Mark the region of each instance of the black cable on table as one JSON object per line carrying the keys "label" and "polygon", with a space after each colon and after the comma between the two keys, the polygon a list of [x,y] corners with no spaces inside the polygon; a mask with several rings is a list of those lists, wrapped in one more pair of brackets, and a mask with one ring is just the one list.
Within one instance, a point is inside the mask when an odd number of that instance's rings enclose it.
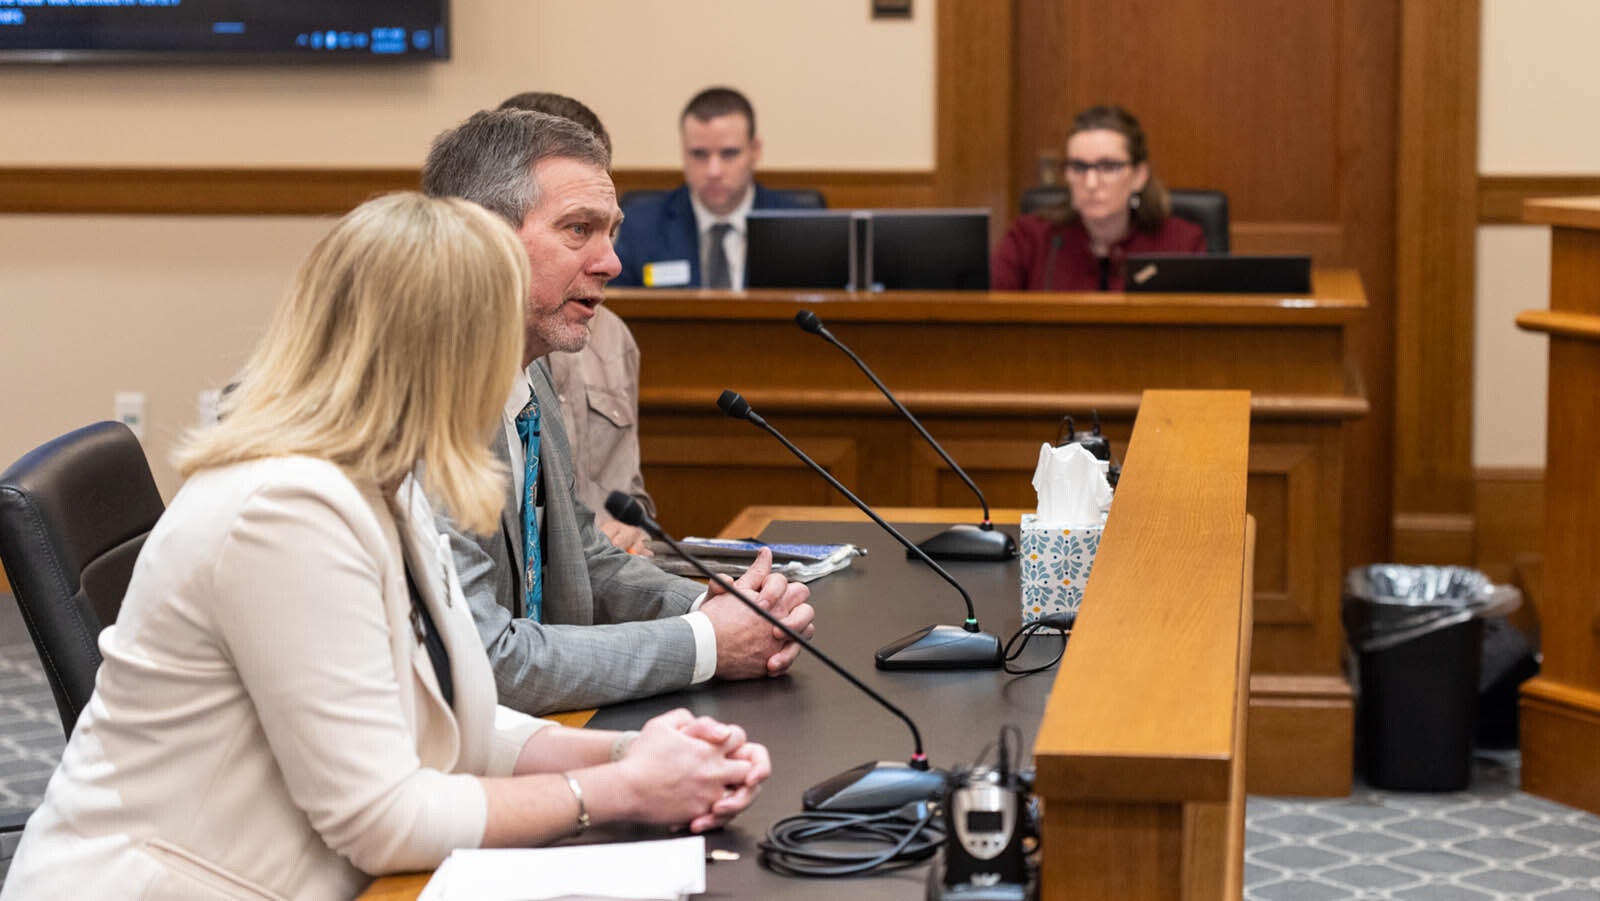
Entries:
{"label": "black cable on table", "polygon": [[[1075,618],[1074,612],[1047,615],[1024,625],[1008,639],[1003,652],[1004,672],[1013,675],[1029,675],[1053,668],[1062,659]],[[1031,668],[1013,667],[1012,662],[1019,658],[1026,648],[1031,638],[1041,631],[1047,629],[1059,631],[1061,641],[1061,647],[1049,662]]]}
{"label": "black cable on table", "polygon": [[774,824],[760,844],[762,859],[769,868],[784,875],[808,877],[838,877],[858,875],[877,870],[892,870],[914,865],[933,857],[945,841],[946,831],[937,820],[939,807],[934,803],[923,800],[892,811],[873,813],[843,813],[815,811],[788,816]]}

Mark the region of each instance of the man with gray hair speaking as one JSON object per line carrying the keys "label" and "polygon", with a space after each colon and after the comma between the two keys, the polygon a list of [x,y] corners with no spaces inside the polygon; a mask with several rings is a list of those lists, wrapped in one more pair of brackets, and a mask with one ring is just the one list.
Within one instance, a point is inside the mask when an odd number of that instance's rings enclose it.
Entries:
{"label": "man with gray hair speaking", "polygon": [[[431,195],[463,197],[510,221],[528,253],[532,276],[526,307],[523,373],[513,388],[492,445],[511,470],[511,487],[496,535],[474,536],[444,521],[460,579],[494,668],[502,703],[533,713],[588,707],[679,689],[710,678],[751,678],[784,674],[800,649],[733,598],[713,587],[704,597],[698,583],[663,573],[646,560],[617,549],[595,528],[593,513],[575,498],[570,453],[545,354],[582,348],[607,283],[621,268],[612,244],[622,218],[609,172],[610,154],[592,133],[567,119],[531,112],[501,110],[478,113],[436,139],[423,169],[422,188]],[[808,636],[813,630],[808,588],[773,572],[765,552],[737,582],[786,624]]]}

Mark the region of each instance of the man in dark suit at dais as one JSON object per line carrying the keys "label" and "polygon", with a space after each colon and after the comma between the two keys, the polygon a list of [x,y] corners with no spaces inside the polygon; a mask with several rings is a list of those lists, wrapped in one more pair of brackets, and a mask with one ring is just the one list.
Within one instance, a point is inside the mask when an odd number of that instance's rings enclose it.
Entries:
{"label": "man in dark suit at dais", "polygon": [[767,189],[753,180],[762,149],[752,105],[740,92],[726,87],[710,87],[689,101],[680,119],[685,184],[672,191],[629,204],[616,248],[623,268],[615,286],[744,288],[746,221],[749,211],[811,206],[807,199],[816,196]]}
{"label": "man in dark suit at dais", "polygon": [[[422,188],[431,195],[463,197],[510,221],[527,251],[533,272],[524,332],[524,376],[513,387],[491,443],[512,474],[507,499],[496,534],[478,536],[441,521],[462,587],[489,655],[502,704],[532,713],[591,707],[682,688],[712,678],[751,678],[784,674],[800,649],[771,626],[715,587],[703,596],[699,583],[661,572],[649,561],[616,548],[595,528],[593,513],[575,497],[571,457],[557,396],[544,356],[553,351],[577,351],[588,341],[590,323],[620,265],[612,243],[622,216],[609,172],[610,154],[592,132],[569,120],[534,112],[501,110],[480,112],[437,138],[423,167]],[[770,572],[770,555],[763,553],[738,582],[791,627],[809,636],[813,617],[806,587]]]}

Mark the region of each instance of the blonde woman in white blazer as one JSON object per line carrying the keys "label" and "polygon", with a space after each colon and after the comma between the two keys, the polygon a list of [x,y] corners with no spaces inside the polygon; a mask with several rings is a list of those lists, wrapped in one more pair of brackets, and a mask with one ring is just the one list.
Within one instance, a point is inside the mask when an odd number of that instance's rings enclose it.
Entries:
{"label": "blonde woman in white blazer", "polygon": [[473,529],[496,529],[505,475],[491,457],[487,440],[520,362],[528,275],[527,255],[505,223],[467,202],[398,194],[371,201],[349,214],[312,252],[227,404],[223,424],[190,437],[178,460],[188,479],[142,550],[117,622],[99,636],[103,660],[95,691],[14,857],[2,898],[350,898],[377,874],[435,867],[455,847],[544,843],[600,822],[622,820],[712,828],[746,808],[771,769],[766,751],[733,727],[678,711],[653,720],[636,736],[561,727],[497,707],[492,674],[433,519],[434,502]]}

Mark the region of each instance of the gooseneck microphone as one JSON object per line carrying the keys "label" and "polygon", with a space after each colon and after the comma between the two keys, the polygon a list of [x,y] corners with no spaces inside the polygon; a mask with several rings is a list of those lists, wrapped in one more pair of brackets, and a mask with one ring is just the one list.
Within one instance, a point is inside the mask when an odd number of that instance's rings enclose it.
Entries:
{"label": "gooseneck microphone", "polygon": [[928,799],[945,790],[946,773],[930,769],[919,729],[909,716],[749,597],[725,577],[716,573],[697,557],[683,550],[679,543],[651,518],[637,499],[619,491],[613,491],[606,497],[605,508],[617,521],[644,529],[653,537],[664,542],[677,554],[703,575],[818,659],[852,685],[906,724],[912,735],[914,753],[907,764],[884,761],[866,763],[839,774],[807,790],[802,798],[804,807],[811,810],[851,811],[893,809],[915,801]]}
{"label": "gooseneck microphone", "polygon": [[959,592],[965,603],[967,616],[962,626],[930,625],[879,649],[874,655],[879,669],[967,669],[1000,667],[1004,659],[999,636],[981,631],[970,595],[950,574],[849,490],[830,473],[807,455],[752,409],[747,401],[735,391],[724,390],[717,402],[720,409],[731,418],[748,420],[774,437],[799,459],[907,549],[908,555],[918,557]]}
{"label": "gooseneck microphone", "polygon": [[[848,356],[921,436],[966,484],[977,497],[983,510],[983,521],[975,526],[966,524],[954,526],[923,542],[920,548],[929,558],[974,561],[1005,561],[1017,556],[1017,546],[1011,535],[995,529],[991,519],[989,506],[982,492],[966,472],[931,435],[919,421],[856,354],[829,331],[816,314],[808,309],[796,313],[795,320],[801,329],[822,338]],[[908,551],[908,558],[917,558]]]}

